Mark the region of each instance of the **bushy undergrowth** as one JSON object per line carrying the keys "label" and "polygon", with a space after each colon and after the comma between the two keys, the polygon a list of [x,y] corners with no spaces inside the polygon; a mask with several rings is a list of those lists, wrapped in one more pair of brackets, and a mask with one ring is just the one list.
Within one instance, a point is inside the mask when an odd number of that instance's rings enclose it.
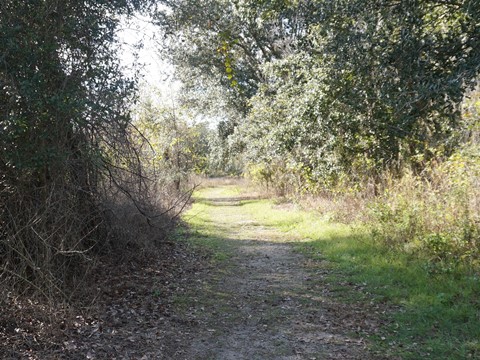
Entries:
{"label": "bushy undergrowth", "polygon": [[[80,162],[64,161],[57,168],[44,166],[49,176],[48,181],[36,181],[35,172],[5,171],[0,177],[0,279],[3,288],[0,294],[0,303],[9,294],[23,294],[34,295],[54,302],[63,301],[67,302],[90,295],[92,272],[107,257],[116,259],[139,258],[165,239],[177,216],[188,202],[191,194],[190,186],[186,182],[186,176],[177,177],[178,168],[169,164],[161,168],[148,156],[148,139],[132,126],[128,125],[112,134],[101,143],[104,154],[89,154]],[[106,148],[115,134],[116,147]]]}
{"label": "bushy undergrowth", "polygon": [[267,169],[261,166],[252,166],[250,175],[254,183],[262,184],[268,193],[288,198],[307,208],[316,209],[326,219],[348,223],[362,223],[370,228],[374,239],[379,246],[385,246],[391,250],[404,252],[424,259],[433,271],[447,271],[457,267],[476,268],[480,267],[480,154],[478,146],[470,143],[444,161],[433,161],[419,174],[405,169],[401,175],[385,173],[380,175],[374,180],[365,176],[359,181],[339,178],[335,185],[324,184],[314,190],[295,171],[289,172],[282,166]]}
{"label": "bushy undergrowth", "polygon": [[168,195],[159,202],[151,196],[158,194],[157,178],[145,163],[139,138],[144,140],[132,122],[131,107],[137,96],[137,81],[124,75],[118,56],[122,48],[118,36],[121,18],[125,21],[136,11],[146,11],[149,3],[141,1],[7,1],[0,2],[0,43],[3,65],[0,70],[0,236],[0,304],[5,314],[9,308],[2,303],[10,296],[27,295],[22,298],[35,299],[35,293],[54,301],[74,299],[86,283],[92,283],[89,271],[100,257],[110,254],[114,248],[125,250],[141,236],[133,231],[129,218],[140,215],[147,223],[158,225],[176,211],[177,190],[162,191]]}
{"label": "bushy undergrowth", "polygon": [[399,179],[389,179],[383,194],[373,200],[369,206],[370,224],[375,239],[385,245],[427,258],[429,262],[441,265],[443,269],[449,269],[453,266],[464,265],[477,268],[480,264],[480,155],[476,149],[472,147],[457,153],[441,164],[431,165],[421,176],[408,172]]}
{"label": "bushy undergrowth", "polygon": [[40,295],[44,299],[69,301],[84,295],[88,292],[92,272],[103,256],[128,257],[135,253],[142,253],[161,241],[165,237],[174,217],[180,212],[189,196],[189,191],[179,192],[170,185],[162,184],[161,179],[153,180],[142,179],[137,175],[115,174],[117,175],[99,182],[95,193],[85,194],[80,193],[71,184],[58,181],[48,187],[32,189],[18,188],[0,189],[0,258],[2,265],[0,272],[0,280],[3,286],[2,297],[8,292]]}

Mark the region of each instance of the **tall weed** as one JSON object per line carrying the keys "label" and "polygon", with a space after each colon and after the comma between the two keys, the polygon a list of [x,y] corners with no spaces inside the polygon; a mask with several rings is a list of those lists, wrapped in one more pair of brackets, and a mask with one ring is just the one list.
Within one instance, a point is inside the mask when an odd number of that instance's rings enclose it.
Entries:
{"label": "tall weed", "polygon": [[388,178],[383,194],[372,201],[369,206],[370,222],[374,238],[387,246],[419,255],[428,259],[430,263],[441,264],[447,269],[458,265],[476,267],[480,265],[480,159],[478,147],[470,146],[458,152],[442,163],[433,163],[420,175],[415,175],[411,172],[406,172],[400,179]]}

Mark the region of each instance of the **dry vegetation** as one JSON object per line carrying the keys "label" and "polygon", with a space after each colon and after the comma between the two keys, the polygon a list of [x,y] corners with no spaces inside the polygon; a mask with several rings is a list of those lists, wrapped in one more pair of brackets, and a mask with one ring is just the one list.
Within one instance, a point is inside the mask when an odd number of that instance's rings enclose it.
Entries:
{"label": "dry vegetation", "polygon": [[[9,199],[15,206],[5,206],[3,233],[5,237],[2,243],[2,262],[0,304],[3,310],[0,316],[0,357],[8,359],[23,358],[60,358],[61,354],[70,354],[68,358],[83,358],[95,342],[102,342],[89,337],[105,321],[104,309],[119,303],[124,312],[138,300],[129,299],[128,294],[137,292],[140,300],[144,293],[149,301],[151,293],[167,279],[175,277],[184,258],[184,250],[167,240],[178,215],[189,201],[192,189],[178,191],[171,186],[161,184],[161,178],[154,183],[139,177],[135,187],[128,187],[116,177],[116,185],[104,186],[84,213],[80,212],[65,194],[57,191],[51,193],[41,208],[28,202],[33,200],[20,193],[15,200]],[[122,314],[113,312],[114,319]],[[163,295],[170,291],[166,286]],[[142,188],[141,196],[136,190]]]}

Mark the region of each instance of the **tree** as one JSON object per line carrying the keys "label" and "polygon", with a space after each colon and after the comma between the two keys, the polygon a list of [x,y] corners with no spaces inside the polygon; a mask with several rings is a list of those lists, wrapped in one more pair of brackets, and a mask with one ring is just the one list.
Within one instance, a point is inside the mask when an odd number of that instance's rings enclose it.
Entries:
{"label": "tree", "polygon": [[[57,1],[50,0],[17,1],[5,0],[0,3],[0,116],[1,122],[0,145],[0,247],[7,274],[16,274],[21,279],[41,290],[47,287],[55,293],[62,292],[81,269],[77,260],[82,259],[85,251],[99,243],[99,231],[106,222],[101,204],[107,177],[120,174],[120,164],[129,171],[138,166],[130,144],[128,129],[129,124],[128,101],[132,99],[134,82],[127,79],[121,73],[115,53],[115,33],[120,17],[140,8],[146,2],[118,0]],[[121,181],[117,176],[114,180],[118,185]]]}
{"label": "tree", "polygon": [[[402,164],[433,156],[435,149],[444,148],[447,154],[456,146],[452,136],[460,118],[460,104],[466,91],[473,86],[480,70],[479,31],[478,22],[480,8],[477,1],[428,1],[423,0],[400,2],[389,0],[379,0],[366,3],[362,1],[340,1],[333,3],[321,2],[325,21],[311,29],[312,43],[310,50],[324,63],[327,74],[326,81],[331,99],[336,101],[338,110],[347,125],[344,131],[352,134],[346,144],[348,157],[363,152],[382,168],[400,168]],[[421,163],[416,163],[417,168],[421,171]]]}
{"label": "tree", "polygon": [[262,67],[265,81],[252,103],[249,120],[243,127],[248,146],[252,151],[251,161],[262,159],[267,164],[279,164],[273,159],[281,159],[292,172],[300,166],[316,184],[342,174],[358,180],[358,176],[375,176],[386,170],[400,171],[406,164],[421,172],[428,159],[441,153],[448,155],[456,146],[460,115],[459,108],[465,93],[474,84],[479,72],[480,56],[478,49],[478,5],[470,1],[452,2],[413,1],[409,2],[381,1],[370,2],[352,1],[318,2],[318,22],[310,24],[308,41],[295,51],[295,55],[272,61]]}
{"label": "tree", "polygon": [[225,103],[230,110],[235,110],[240,116],[244,116],[248,110],[248,100],[256,93],[259,86],[264,80],[261,70],[262,64],[280,58],[284,55],[293,51],[299,42],[306,37],[310,11],[313,4],[309,1],[302,1],[294,10],[289,1],[283,0],[273,1],[235,1],[217,0],[197,1],[184,0],[180,1],[163,1],[169,7],[166,11],[157,13],[156,19],[163,29],[165,40],[164,54],[168,54],[170,61],[177,67],[177,75],[182,82],[189,99],[202,98],[201,103],[195,103],[205,109],[205,94],[215,96],[207,104]]}
{"label": "tree", "polygon": [[[366,177],[376,178],[384,171],[400,172],[406,165],[420,173],[431,157],[450,154],[458,143],[457,133],[461,126],[459,109],[465,94],[474,84],[480,71],[479,32],[478,22],[480,7],[474,0],[449,0],[440,2],[431,0],[398,1],[394,0],[355,1],[247,1],[208,0],[208,1],[167,2],[171,12],[159,17],[159,22],[167,29],[166,34],[178,37],[183,41],[167,42],[172,61],[177,65],[190,99],[199,99],[202,104],[217,104],[217,100],[205,102],[203,95],[216,94],[211,99],[227,99],[226,106],[237,109],[236,116],[227,116],[226,121],[232,123],[228,144],[241,144],[251,162],[262,162],[286,173],[293,170],[309,183],[331,183],[335,178],[348,177],[356,181]],[[216,91],[209,86],[213,81]]]}

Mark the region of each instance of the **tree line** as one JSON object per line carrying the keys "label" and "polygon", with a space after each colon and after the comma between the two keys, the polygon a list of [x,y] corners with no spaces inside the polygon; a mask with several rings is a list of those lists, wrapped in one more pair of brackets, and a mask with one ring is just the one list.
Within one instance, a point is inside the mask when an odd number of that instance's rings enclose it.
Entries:
{"label": "tree line", "polygon": [[178,75],[184,84],[184,100],[204,112],[223,115],[222,129],[230,129],[222,135],[229,138],[228,153],[243,153],[247,162],[268,181],[281,173],[295,173],[303,184],[314,190],[309,184],[322,184],[328,186],[343,176],[355,178],[378,177],[386,171],[399,173],[407,166],[419,174],[434,157],[448,157],[471,132],[473,125],[465,122],[461,115],[461,106],[466,94],[476,86],[480,67],[479,30],[480,7],[476,1],[465,0],[461,1],[398,1],[394,0],[356,1],[285,0],[271,1],[184,1],[166,2],[170,11],[157,14],[157,21],[164,27],[165,51],[178,69]]}
{"label": "tree line", "polygon": [[[171,219],[179,212],[189,196],[181,186],[172,186],[146,157],[145,138],[135,126],[131,108],[138,98],[138,79],[127,77],[120,66],[118,30],[123,20],[139,12],[152,11],[155,4],[149,1],[125,0],[66,1],[48,0],[16,1],[5,0],[0,3],[0,240],[1,282],[6,285],[2,297],[12,290],[23,292],[26,288],[48,298],[73,299],[74,290],[81,290],[98,257],[138,248],[146,238],[160,240]],[[155,235],[135,233],[139,223],[147,223],[156,228]]]}

